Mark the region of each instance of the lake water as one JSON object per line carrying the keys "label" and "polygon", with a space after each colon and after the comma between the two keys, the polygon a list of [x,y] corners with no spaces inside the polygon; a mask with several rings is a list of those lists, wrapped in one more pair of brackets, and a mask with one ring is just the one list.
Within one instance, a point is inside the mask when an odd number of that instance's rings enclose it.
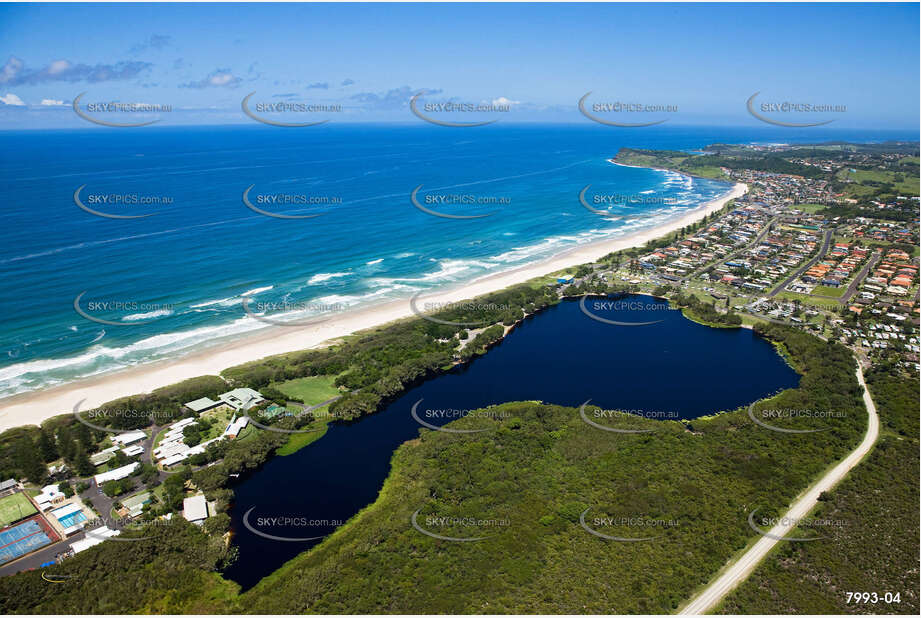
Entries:
{"label": "lake water", "polygon": [[[411,416],[412,405],[424,398],[420,412],[426,408],[467,410],[515,400],[535,400],[575,407],[589,399],[602,408],[641,411],[651,416],[689,419],[738,407],[782,389],[796,387],[800,378],[775,351],[770,344],[747,329],[715,329],[689,321],[665,302],[646,296],[625,296],[616,311],[607,311],[588,300],[584,305],[589,312],[602,318],[626,322],[658,322],[644,326],[616,326],[588,318],[577,301],[567,300],[525,321],[485,355],[464,366],[415,386],[377,413],[349,423],[333,423],[324,438],[290,456],[274,458],[235,488],[236,501],[231,513],[240,559],[224,574],[247,588],[320,540],[290,542],[266,539],[245,528],[242,518],[249,511],[249,524],[268,535],[291,538],[321,537],[332,532],[336,525],[260,525],[259,518],[302,518],[306,520],[346,521],[375,499],[389,471],[392,454],[399,445],[418,436],[421,426]],[[425,417],[426,423],[443,424]]]}

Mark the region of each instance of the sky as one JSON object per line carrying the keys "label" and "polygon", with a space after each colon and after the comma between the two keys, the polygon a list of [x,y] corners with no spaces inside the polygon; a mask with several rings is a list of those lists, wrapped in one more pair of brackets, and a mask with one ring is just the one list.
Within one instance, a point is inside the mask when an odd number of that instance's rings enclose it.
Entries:
{"label": "sky", "polygon": [[[225,4],[0,4],[0,129],[35,129],[91,126],[72,109],[73,100],[83,92],[79,107],[95,118],[127,123],[157,120],[159,125],[254,123],[241,110],[242,99],[252,92],[249,108],[257,116],[283,122],[423,122],[410,111],[410,98],[423,92],[416,105],[426,117],[447,121],[560,122],[589,123],[576,104],[587,92],[586,108],[597,116],[619,122],[642,123],[666,118],[674,124],[764,126],[747,111],[746,102],[757,91],[754,107],[775,120],[802,122],[833,120],[841,128],[917,129],[919,125],[919,4],[908,4]],[[139,103],[169,106],[169,111],[90,111],[87,105],[104,102]],[[784,102],[835,106],[830,112],[791,112],[761,105]],[[443,102],[499,106],[486,111],[443,110],[425,105]],[[647,111],[612,111],[594,106],[615,103],[660,107]],[[282,112],[264,107],[277,102],[323,107]]]}

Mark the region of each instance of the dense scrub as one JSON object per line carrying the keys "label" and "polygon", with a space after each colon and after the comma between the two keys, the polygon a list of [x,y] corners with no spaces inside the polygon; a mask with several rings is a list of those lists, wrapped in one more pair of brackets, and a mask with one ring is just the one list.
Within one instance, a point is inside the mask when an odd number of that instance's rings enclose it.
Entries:
{"label": "dense scrub", "polygon": [[[830,538],[814,542],[781,544],[752,575],[726,600],[721,609],[722,613],[853,614],[917,614],[919,610],[919,542],[918,379],[876,371],[868,374],[866,379],[881,418],[883,430],[875,449],[820,504],[813,517],[845,522],[840,526],[822,528],[822,534]],[[877,603],[848,603],[847,592],[876,592],[881,598]],[[882,597],[886,592],[899,594],[899,603],[885,603]],[[803,536],[806,532],[798,531],[792,536]]]}
{"label": "dense scrub", "polygon": [[228,601],[234,599],[238,589],[235,583],[223,580],[216,572],[233,555],[225,547],[221,539],[207,536],[200,529],[180,518],[176,518],[167,525],[153,525],[134,533],[124,533],[126,537],[152,537],[147,539],[130,542],[108,541],[87,550],[55,566],[0,578],[0,612],[49,614],[214,613],[229,611]]}

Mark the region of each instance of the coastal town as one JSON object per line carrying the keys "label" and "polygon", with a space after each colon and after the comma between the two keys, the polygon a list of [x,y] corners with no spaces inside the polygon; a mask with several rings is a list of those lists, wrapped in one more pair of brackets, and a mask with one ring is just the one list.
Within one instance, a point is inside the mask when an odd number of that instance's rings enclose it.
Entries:
{"label": "coastal town", "polygon": [[[746,184],[750,190],[713,217],[662,242],[656,242],[626,258],[597,262],[574,278],[564,275],[561,291],[564,295],[578,294],[596,280],[618,289],[667,295],[670,289],[693,295],[722,314],[735,314],[748,326],[760,320],[785,323],[848,345],[869,362],[892,361],[917,372],[919,368],[919,200],[917,186],[917,156],[857,153],[844,157],[798,156],[804,148],[776,145],[749,147],[752,152],[788,156],[791,163],[811,166],[846,180],[836,187],[826,180],[776,172],[720,167],[722,178]],[[914,166],[915,190],[879,196],[893,189],[848,181],[857,171],[854,166],[871,167],[875,172],[904,178],[906,166]]]}

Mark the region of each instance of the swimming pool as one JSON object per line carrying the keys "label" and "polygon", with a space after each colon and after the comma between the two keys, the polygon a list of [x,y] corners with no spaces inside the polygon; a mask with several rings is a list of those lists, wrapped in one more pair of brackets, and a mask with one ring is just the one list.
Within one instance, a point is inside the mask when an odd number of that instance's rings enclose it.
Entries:
{"label": "swimming pool", "polygon": [[87,520],[87,518],[83,512],[79,511],[76,511],[67,515],[57,518],[58,520],[65,529]]}

